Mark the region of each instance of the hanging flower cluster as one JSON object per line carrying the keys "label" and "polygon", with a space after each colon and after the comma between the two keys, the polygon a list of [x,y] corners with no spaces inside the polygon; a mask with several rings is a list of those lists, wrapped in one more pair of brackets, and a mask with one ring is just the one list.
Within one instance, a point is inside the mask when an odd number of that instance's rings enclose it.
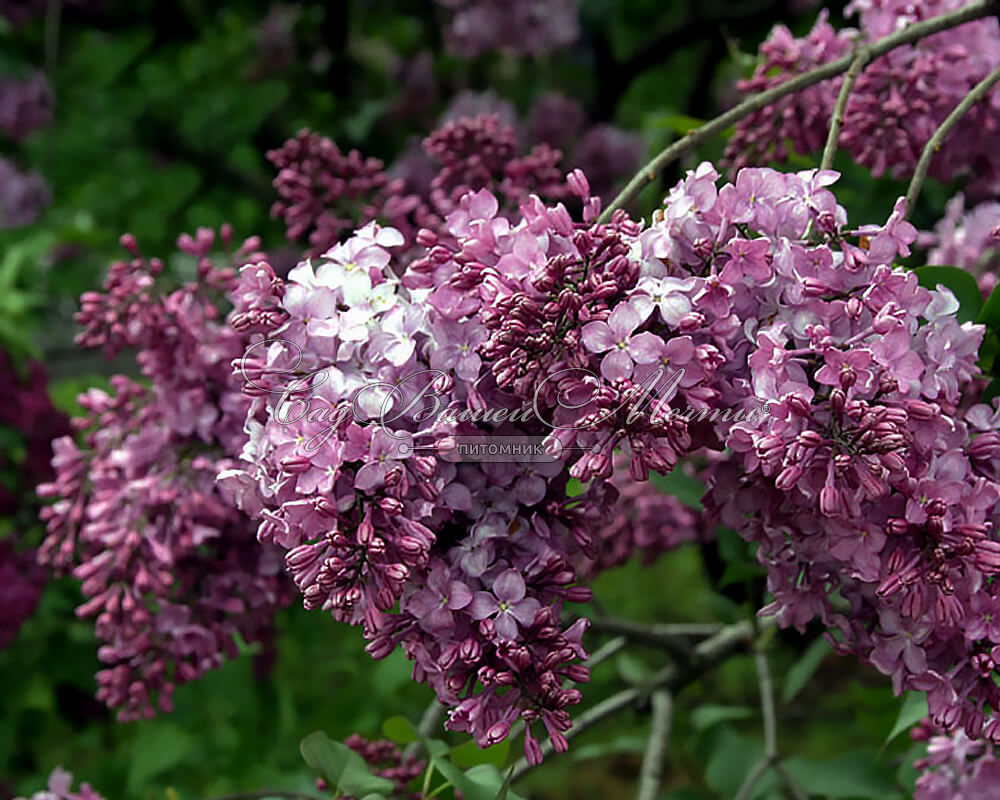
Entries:
{"label": "hanging flower cluster", "polygon": [[[898,178],[911,174],[929,138],[952,110],[1000,61],[1000,22],[990,17],[929,36],[917,43],[896,49],[866,66],[852,89],[839,142],[855,162],[869,167],[877,177],[887,172]],[[859,29],[834,31],[823,12],[812,31],[804,39],[796,39],[785,26],[778,26],[761,48],[761,61],[751,79],[740,82],[740,89],[750,94],[781,83],[809,69],[845,55],[857,41],[873,42],[915,21],[931,18],[968,4],[963,0],[854,0],[846,11],[858,19]],[[727,158],[734,167],[788,159],[787,141],[801,155],[822,150],[843,78],[835,78],[785,99],[742,120],[727,145]],[[1000,95],[994,93],[971,110],[961,126],[953,131],[932,163],[931,175],[944,181],[968,173],[974,179],[970,192],[993,192],[998,186],[1000,171],[995,155],[1000,143]]]}
{"label": "hanging flower cluster", "polygon": [[[928,689],[936,723],[1000,735],[988,633],[978,623],[988,612],[990,576],[1000,569],[1000,543],[993,538],[1000,432],[989,408],[960,409],[958,389],[972,377],[983,328],[956,322],[953,295],[920,287],[914,274],[891,265],[917,237],[898,204],[887,224],[852,229],[829,188],[837,173],[746,169],[721,189],[712,165],[702,164],[674,188],[646,231],[618,211],[603,225],[583,173],[568,175],[567,185],[583,205],[583,222],[532,195],[513,222],[485,189],[464,195],[438,231],[421,230],[416,255],[392,255],[407,244],[401,232],[371,223],[280,281],[265,262],[243,268],[235,321],[260,339],[236,366],[252,399],[242,466],[220,476],[244,510],[259,517],[258,539],[279,545],[307,605],[364,628],[373,657],[401,646],[415,662],[414,677],[430,684],[450,710],[449,727],[470,732],[484,745],[502,739],[518,716],[529,724],[525,745],[530,760],[541,756],[530,724],[541,721],[559,750],[578,691],[561,684],[585,679],[580,623],[561,632],[557,624],[562,604],[590,596],[575,581],[657,542],[628,533],[629,521],[645,513],[628,486],[619,521],[607,519],[619,494],[612,481],[616,456],[630,483],[670,472],[685,455],[731,449],[730,458],[712,458],[712,515],[757,544],[776,600],[767,610],[788,626],[820,616],[847,649],[893,676],[896,687]],[[464,437],[531,436],[543,439],[553,458],[497,465],[453,457]],[[670,541],[698,538],[706,523],[670,501],[650,504],[672,522]],[[586,484],[583,493],[565,498],[569,477]]]}
{"label": "hanging flower cluster", "polygon": [[[389,169],[378,159],[363,157],[356,149],[344,154],[331,140],[306,130],[267,156],[279,171],[273,184],[281,199],[272,207],[273,214],[284,222],[289,240],[308,239],[311,255],[318,255],[346,237],[357,225],[376,220],[399,230],[409,248],[421,227],[438,231],[463,195],[485,188],[499,197],[505,217],[516,218],[519,206],[533,193],[551,201],[571,196],[563,181],[561,148],[572,148],[570,162],[596,177],[595,193],[609,195],[619,179],[635,170],[644,148],[638,137],[607,125],[586,127],[583,109],[575,101],[557,94],[545,94],[538,98],[526,130],[521,131],[515,110],[491,95],[460,94],[445,113],[440,127],[423,140],[421,148],[403,155]],[[519,142],[526,139],[533,144],[524,155]]]}
{"label": "hanging flower cluster", "polygon": [[[248,403],[231,377],[230,362],[245,348],[245,339],[220,316],[216,305],[236,283],[233,267],[216,267],[210,256],[216,236],[203,228],[194,236],[182,236],[178,247],[196,266],[198,280],[161,293],[163,262],[142,257],[133,237],[122,237],[133,258],[112,264],[103,293],[86,292],[77,318],[84,329],[77,340],[82,347],[101,348],[111,357],[126,348],[136,350],[144,382],[115,375],[111,393],[94,389],[78,398],[88,415],[73,422],[85,434],[81,445],[68,436],[54,441],[56,478],[38,488],[41,495],[56,501],[42,511],[49,532],[40,550],[40,561],[80,578],[86,601],[77,609],[78,616],[95,618],[103,670],[98,674],[99,698],[120,711],[122,720],[152,715],[154,702],[169,710],[173,686],[195,679],[237,653],[236,635],[249,643],[269,636],[273,614],[290,596],[276,552],[253,543],[252,527],[220,494],[214,479],[239,449],[242,423]],[[255,257],[256,240],[248,240],[229,257],[235,265]],[[223,229],[222,242],[229,250],[231,233]]]}

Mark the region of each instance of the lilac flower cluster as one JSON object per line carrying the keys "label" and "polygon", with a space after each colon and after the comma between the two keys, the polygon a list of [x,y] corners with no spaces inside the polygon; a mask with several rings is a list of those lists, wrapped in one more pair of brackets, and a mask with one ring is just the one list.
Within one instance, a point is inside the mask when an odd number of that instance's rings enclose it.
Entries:
{"label": "lilac flower cluster", "polygon": [[73,775],[62,768],[55,768],[48,779],[47,789],[36,792],[29,798],[15,798],[15,800],[103,800],[102,796],[97,792],[86,782],[82,783],[77,791],[72,790]]}
{"label": "lilac flower cluster", "polygon": [[20,171],[12,162],[0,157],[0,229],[12,228],[30,224],[36,221],[52,199],[45,180],[37,173]]}
{"label": "lilac flower cluster", "polygon": [[[345,154],[331,140],[306,130],[267,156],[280,171],[273,183],[281,199],[272,208],[273,214],[283,220],[290,240],[308,239],[311,255],[318,255],[346,237],[358,225],[375,220],[400,230],[408,247],[413,245],[419,229],[443,230],[444,220],[467,192],[487,189],[501,199],[502,213],[513,220],[521,203],[534,193],[550,201],[570,197],[561,169],[563,149],[570,153],[568,162],[588,174],[593,193],[605,198],[613,192],[618,182],[637,167],[645,147],[638,136],[608,125],[587,126],[585,111],[576,101],[556,93],[541,94],[533,107],[527,125],[522,126],[512,105],[491,94],[466,92],[458,94],[443,115],[439,128],[424,139],[420,148],[404,153],[389,169],[378,159],[364,157],[356,150]],[[527,153],[522,153],[521,141],[532,143]]]}
{"label": "lilac flower cluster", "polygon": [[34,613],[46,581],[46,573],[36,563],[31,534],[37,526],[37,505],[33,491],[34,485],[51,477],[51,440],[69,430],[68,418],[53,406],[47,391],[47,377],[41,365],[33,361],[26,365],[27,376],[22,375],[6,352],[0,351],[0,373],[6,390],[0,398],[0,424],[16,432],[23,457],[16,461],[0,454],[0,470],[6,479],[0,485],[0,514],[13,530],[12,534],[0,541],[0,650],[8,646],[24,621]]}
{"label": "lilac flower cluster", "polygon": [[1,539],[0,544],[0,649],[6,648],[15,637],[24,621],[33,615],[40,599],[46,580],[45,571],[36,564],[34,550],[18,552],[10,539]]}
{"label": "lilac flower cluster", "polygon": [[[420,230],[415,253],[394,256],[407,242],[400,232],[372,223],[279,281],[265,263],[243,268],[239,293],[262,341],[239,366],[252,400],[242,461],[219,478],[246,511],[260,518],[259,540],[279,544],[306,604],[363,628],[375,658],[400,645],[415,662],[414,678],[429,683],[450,710],[449,727],[470,732],[484,745],[504,737],[517,716],[529,723],[524,747],[530,760],[541,754],[529,724],[540,720],[559,750],[578,691],[560,689],[563,679],[582,680],[580,626],[558,630],[561,604],[589,596],[575,581],[661,540],[629,529],[644,514],[664,514],[666,544],[697,538],[718,519],[758,544],[775,600],[765,611],[789,626],[820,616],[847,649],[892,675],[896,687],[928,689],[933,717],[942,727],[1000,734],[989,632],[979,624],[992,609],[987,577],[1000,570],[1000,545],[991,534],[1000,488],[993,478],[1000,455],[1000,414],[959,407],[959,391],[973,376],[983,328],[956,323],[953,295],[921,288],[914,274],[891,266],[917,237],[898,204],[886,225],[852,229],[829,188],[838,174],[747,169],[720,189],[716,170],[704,163],[674,188],[645,231],[619,211],[604,225],[596,222],[600,206],[580,171],[566,181],[583,206],[583,222],[531,195],[516,221],[502,215],[499,200],[486,190],[464,194],[439,231]],[[612,481],[616,451],[630,483],[670,472],[685,455],[730,451],[713,458],[708,520],[670,500],[636,503],[642,492],[625,489],[624,521],[609,518],[620,495]],[[564,456],[549,464],[454,463],[442,450],[459,435],[539,435]],[[587,485],[583,494],[565,498],[570,476]]]}
{"label": "lilac flower cluster", "polygon": [[354,733],[345,740],[345,744],[364,758],[377,776],[393,781],[395,785],[395,793],[400,797],[411,797],[411,800],[419,800],[420,793],[407,794],[407,785],[424,772],[426,762],[413,756],[404,756],[403,752],[392,741],[386,740],[369,741]]}
{"label": "lilac flower cluster", "polygon": [[[378,417],[387,389],[398,386],[404,401],[422,388],[420,375],[432,369],[433,388],[455,415],[476,408],[509,408],[513,399],[490,381],[477,350],[489,335],[475,319],[476,295],[450,289],[445,271],[458,268],[452,247],[476,249],[475,232],[515,235],[492,194],[482,191],[466,196],[448,219],[450,246],[424,230],[419,237],[433,254],[399,278],[389,269],[391,250],[405,244],[400,232],[371,223],[317,259],[303,262],[280,283],[265,263],[243,268],[240,296],[258,295],[247,314],[272,312],[268,341],[237,365],[254,400],[248,417],[243,469],[223,471],[220,479],[246,511],[259,515],[258,539],[287,549],[286,563],[309,608],[323,608],[336,618],[364,628],[370,655],[383,658],[400,645],[415,662],[414,679],[429,683],[450,708],[449,727],[471,733],[483,746],[504,738],[519,715],[528,722],[527,753],[536,761],[541,753],[529,723],[540,722],[561,747],[570,721],[565,708],[579,700],[578,690],[562,688],[565,680],[586,680],[581,639],[586,623],[559,629],[561,603],[588,600],[590,592],[576,585],[574,561],[594,539],[583,506],[593,506],[589,498],[566,501],[566,476],[560,464],[452,463],[437,457],[437,446],[449,436],[495,429],[467,419],[425,419],[409,411],[382,426],[347,413],[355,396],[357,412]],[[509,421],[498,430],[540,434],[544,427]],[[291,378],[310,376],[295,386],[291,407],[281,393]],[[562,242],[574,228],[566,215]],[[520,234],[526,245],[537,237],[526,230]]]}
{"label": "lilac flower cluster", "polygon": [[472,58],[493,50],[504,49],[528,55],[539,55],[573,43],[579,36],[578,8],[576,0],[514,0],[510,3],[499,0],[435,0],[451,16],[445,34],[447,50],[465,58]]}
{"label": "lilac flower cluster", "polygon": [[[249,643],[269,636],[274,612],[290,597],[275,550],[253,545],[252,526],[220,495],[214,476],[230,464],[226,454],[238,452],[248,401],[230,375],[229,362],[244,349],[246,338],[220,317],[216,304],[235,284],[235,270],[214,265],[211,255],[216,236],[201,228],[195,237],[181,236],[178,249],[196,266],[197,280],[170,291],[163,290],[163,262],[142,257],[132,236],[121,240],[134,258],[111,265],[104,293],[86,292],[77,319],[84,328],[77,341],[82,347],[103,348],[110,357],[127,348],[136,350],[145,384],[120,375],[111,379],[112,392],[92,389],[78,399],[89,415],[73,422],[85,434],[82,444],[67,436],[54,441],[55,479],[39,487],[39,494],[55,501],[42,512],[49,532],[40,550],[40,561],[81,579],[85,602],[76,610],[80,617],[95,617],[103,669],[97,676],[99,697],[126,719],[153,715],[154,698],[162,709],[169,709],[174,686],[194,679],[237,653],[236,635]],[[229,257],[234,264],[259,257],[256,240],[248,240]],[[224,228],[221,241],[229,249],[231,234]]]}
{"label": "lilac flower cluster", "polygon": [[51,121],[54,97],[51,87],[43,72],[35,70],[28,77],[23,79],[11,76],[0,76],[0,131],[15,141],[22,139],[35,130],[46,125]]}
{"label": "lilac flower cluster", "polygon": [[948,202],[945,215],[937,224],[933,232],[922,235],[920,243],[931,248],[927,258],[929,264],[948,265],[963,268],[974,275],[986,296],[997,286],[1000,279],[1000,202],[982,202],[966,212],[964,195],[958,194]]}
{"label": "lilac flower cluster", "polygon": [[[0,132],[17,142],[34,130],[47,124],[51,119],[53,97],[50,85],[41,71],[33,71],[25,80],[9,76],[0,76]],[[0,156],[0,229],[17,227],[33,223],[51,200],[47,185],[41,176],[33,172],[24,172],[10,161]]]}
{"label": "lilac flower cluster", "polygon": [[[868,166],[877,177],[887,172],[898,178],[911,174],[926,143],[943,120],[1000,59],[1000,22],[990,17],[935,34],[915,44],[896,49],[868,65],[855,83],[848,103],[840,142],[855,162]],[[859,30],[834,31],[822,13],[813,30],[802,40],[795,39],[785,26],[778,26],[761,48],[762,59],[752,78],[739,84],[742,91],[753,92],[776,85],[810,68],[843,56],[856,40],[875,41],[912,22],[933,17],[966,5],[964,0],[855,0],[846,11],[858,18]],[[842,78],[837,77],[743,119],[727,147],[727,158],[735,166],[788,159],[787,142],[799,153],[815,153],[823,146]],[[1000,142],[1000,95],[994,93],[972,110],[964,123],[953,132],[931,164],[931,175],[944,181],[968,173],[974,178],[973,191],[994,193],[1000,174],[995,156]]]}
{"label": "lilac flower cluster", "polygon": [[274,184],[282,199],[273,206],[273,213],[284,221],[289,239],[308,237],[312,254],[318,255],[345,237],[356,225],[377,219],[390,224],[402,233],[411,246],[420,227],[439,228],[460,197],[471,190],[488,189],[500,193],[511,212],[532,191],[555,197],[566,194],[558,166],[562,153],[543,144],[535,146],[527,155],[517,157],[517,133],[493,114],[448,121],[423,141],[424,156],[430,163],[430,177],[426,182],[409,179],[415,169],[423,173],[426,165],[422,159],[407,166],[406,177],[391,177],[380,160],[364,158],[355,150],[345,156],[330,139],[305,131],[268,156],[280,170]]}
{"label": "lilac flower cluster", "polygon": [[902,219],[902,198],[885,226],[847,229],[845,216],[826,187],[837,173],[812,172],[793,177],[764,170],[743,169],[724,203],[725,188],[715,197],[714,182],[689,178],[687,188],[666,206],[684,210],[677,228],[699,231],[706,242],[718,242],[733,219],[766,237],[724,245],[731,258],[719,274],[717,296],[721,313],[734,313],[741,333],[729,344],[719,390],[729,406],[748,392],[771,405],[768,417],[731,424],[724,440],[735,457],[716,468],[708,501],[720,520],[756,544],[774,601],[761,612],[775,615],[780,623],[801,628],[813,617],[823,619],[841,652],[852,652],[892,677],[894,688],[927,690],[933,722],[948,731],[964,726],[970,736],[1000,739],[1000,696],[993,679],[997,648],[990,625],[1000,554],[995,534],[1000,486],[996,479],[1000,416],[987,406],[962,407],[962,390],[974,376],[983,327],[955,321],[957,302],[949,291],[921,289],[914,274],[889,266],[916,238],[916,230]]}
{"label": "lilac flower cluster", "polygon": [[924,771],[917,779],[913,800],[984,800],[995,796],[1000,782],[1000,762],[995,753],[993,745],[981,740],[971,740],[963,730],[950,735],[943,735],[932,726],[929,720],[925,720],[910,732],[914,740],[927,742],[927,756],[917,761],[915,766]]}

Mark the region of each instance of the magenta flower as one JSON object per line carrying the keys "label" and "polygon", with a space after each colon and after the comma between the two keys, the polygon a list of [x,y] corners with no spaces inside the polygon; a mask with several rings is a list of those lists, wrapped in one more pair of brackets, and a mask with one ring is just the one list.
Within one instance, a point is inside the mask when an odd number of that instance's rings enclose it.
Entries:
{"label": "magenta flower", "polygon": [[539,601],[534,598],[526,597],[526,586],[524,580],[516,570],[510,569],[499,574],[495,580],[492,592],[476,592],[472,601],[471,610],[472,617],[477,620],[492,618],[498,635],[503,639],[516,640],[518,635],[518,624],[524,627],[530,626],[541,607]]}

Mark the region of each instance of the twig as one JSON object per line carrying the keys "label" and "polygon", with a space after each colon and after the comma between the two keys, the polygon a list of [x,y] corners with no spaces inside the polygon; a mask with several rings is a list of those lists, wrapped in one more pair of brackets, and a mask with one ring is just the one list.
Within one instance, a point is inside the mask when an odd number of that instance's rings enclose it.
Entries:
{"label": "twig", "polygon": [[769,767],[774,767],[797,800],[807,800],[807,796],[801,790],[781,763],[778,749],[775,707],[772,678],[764,645],[758,644],[753,651],[758,678],[764,731],[765,751],[763,758],[755,764],[742,783],[735,800],[747,800],[751,795],[756,784]]}
{"label": "twig", "polygon": [[592,668],[606,660],[624,648],[627,643],[627,638],[623,635],[609,641],[593,652],[589,658],[584,662],[586,666]]}
{"label": "twig", "polygon": [[931,162],[952,130],[966,113],[989,93],[992,88],[1000,79],[1000,66],[998,66],[972,89],[940,125],[924,148],[906,194],[906,214],[911,213],[930,167]]}
{"label": "twig", "polygon": [[[746,620],[725,627],[714,636],[695,647],[690,660],[682,665],[671,664],[654,675],[645,686],[635,687],[620,692],[604,700],[581,714],[565,734],[566,738],[570,739],[620,711],[630,707],[657,689],[666,689],[674,693],[703,675],[707,671],[744,647],[753,633],[753,626]],[[521,759],[513,766],[512,781],[520,778],[533,767],[525,759]],[[551,740],[546,740],[542,745],[543,756],[550,755],[553,751]]]}
{"label": "twig", "polygon": [[761,706],[763,721],[766,757],[772,761],[776,760],[778,755],[777,744],[775,707],[773,693],[773,686],[766,654],[761,646],[756,646],[754,654],[755,664],[758,675]]}
{"label": "twig", "polygon": [[[751,97],[681,138],[662,151],[649,162],[633,177],[622,191],[600,216],[600,222],[606,222],[617,209],[625,207],[670,163],[687,151],[753,113],[786,96],[848,71],[857,55],[849,52],[843,57],[791,78],[787,81]],[[993,14],[997,5],[996,0],[979,0],[960,9],[926,20],[916,22],[866,47],[872,60],[900,47],[912,43],[930,35]]]}
{"label": "twig", "polygon": [[403,761],[410,759],[418,753],[422,745],[422,740],[428,738],[435,730],[439,724],[444,712],[444,709],[435,697],[427,707],[423,713],[417,729],[420,740],[409,743],[403,751]]}
{"label": "twig", "polygon": [[692,650],[692,639],[708,637],[718,632],[722,626],[716,625],[676,624],[660,624],[648,625],[628,620],[604,617],[592,620],[591,627],[597,631],[622,635],[635,642],[662,649],[681,658],[689,657]]}
{"label": "twig", "polygon": [[642,763],[636,800],[655,800],[659,792],[662,776],[664,755],[670,732],[672,717],[672,697],[668,690],[658,690],[652,693],[652,718],[651,729]]}
{"label": "twig", "polygon": [[758,761],[747,775],[734,798],[734,800],[748,800],[752,793],[754,788],[759,780],[771,765],[771,761],[765,756]]}
{"label": "twig", "polygon": [[868,47],[861,46],[856,49],[856,53],[842,85],[834,108],[828,137],[823,151],[819,169],[824,170],[829,170],[833,164],[850,94],[860,74],[871,59],[870,52]]}

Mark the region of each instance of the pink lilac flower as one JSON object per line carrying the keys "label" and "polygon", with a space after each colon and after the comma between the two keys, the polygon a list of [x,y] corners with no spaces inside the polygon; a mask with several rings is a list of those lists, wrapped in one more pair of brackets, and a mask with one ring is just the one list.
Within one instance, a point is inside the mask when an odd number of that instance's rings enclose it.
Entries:
{"label": "pink lilac flower", "polygon": [[10,138],[16,141],[24,138],[36,129],[46,126],[51,121],[53,106],[53,93],[49,83],[42,71],[34,71],[24,79],[11,76],[0,76],[0,130]]}
{"label": "pink lilac flower", "polygon": [[446,44],[449,50],[465,58],[472,58],[494,49],[508,49],[529,55],[537,55],[571,44],[579,35],[578,10],[575,0],[546,0],[536,1],[517,0],[503,4],[494,0],[437,0],[438,4],[452,14],[445,32]]}
{"label": "pink lilac flower", "polygon": [[29,798],[18,798],[14,800],[103,800],[102,796],[97,792],[86,782],[80,784],[78,791],[72,791],[73,775],[58,766],[52,772],[48,780],[47,789],[36,792]]}
{"label": "pink lilac flower", "polygon": [[983,202],[966,211],[964,195],[958,194],[948,202],[945,215],[936,225],[934,231],[922,234],[919,240],[921,245],[931,248],[926,258],[929,264],[961,267],[975,275],[985,297],[992,292],[1000,280],[1000,202]]}
{"label": "pink lilac flower", "polygon": [[44,180],[38,173],[24,173],[8,160],[0,157],[0,228],[12,228],[30,224],[36,221],[49,204],[51,199],[49,190]]}

